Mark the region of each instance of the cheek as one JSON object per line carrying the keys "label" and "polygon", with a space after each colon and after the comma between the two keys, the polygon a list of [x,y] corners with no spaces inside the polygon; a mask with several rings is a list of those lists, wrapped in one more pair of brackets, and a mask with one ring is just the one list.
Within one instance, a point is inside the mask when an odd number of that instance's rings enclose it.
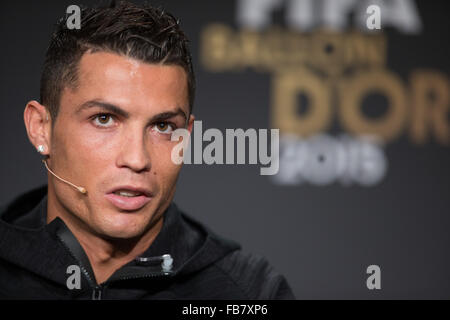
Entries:
{"label": "cheek", "polygon": [[111,159],[111,155],[114,155],[113,150],[115,150],[115,145],[117,144],[115,134],[114,132],[100,132],[88,129],[82,130],[84,131],[79,131],[75,140],[77,142],[73,149],[74,152],[78,154],[78,156],[90,162],[94,159],[98,161],[105,161]]}
{"label": "cheek", "polygon": [[88,149],[93,148],[102,148],[103,146],[107,146],[114,139],[113,134],[98,133],[94,131],[85,131],[84,133],[80,133],[80,137],[79,139],[81,146],[82,146]]}
{"label": "cheek", "polygon": [[176,179],[178,175],[182,165],[177,165],[172,162],[171,154],[173,147],[178,143],[174,142],[167,142],[162,144],[158,147],[153,150],[152,165],[152,173],[161,183],[161,185],[165,185],[170,188],[171,186]]}
{"label": "cheek", "polygon": [[[87,129],[82,126],[78,126],[78,128],[73,128],[75,130],[68,131],[71,127],[66,129],[71,135],[67,134],[64,143],[64,149],[66,167],[70,171],[65,175],[71,179],[73,183],[81,185],[88,189],[88,191],[103,190],[108,187],[108,183],[111,179],[109,168],[111,168],[111,160],[114,155],[116,139],[110,134],[100,134]],[[99,201],[104,200],[95,192],[90,192],[90,199],[95,199]],[[88,206],[93,204],[86,203]]]}

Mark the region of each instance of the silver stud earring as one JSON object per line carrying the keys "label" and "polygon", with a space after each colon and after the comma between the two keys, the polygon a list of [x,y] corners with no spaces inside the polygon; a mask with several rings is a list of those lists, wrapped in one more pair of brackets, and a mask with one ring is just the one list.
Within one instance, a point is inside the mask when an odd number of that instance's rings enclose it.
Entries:
{"label": "silver stud earring", "polygon": [[43,153],[45,149],[43,145],[39,145],[37,149],[39,153]]}

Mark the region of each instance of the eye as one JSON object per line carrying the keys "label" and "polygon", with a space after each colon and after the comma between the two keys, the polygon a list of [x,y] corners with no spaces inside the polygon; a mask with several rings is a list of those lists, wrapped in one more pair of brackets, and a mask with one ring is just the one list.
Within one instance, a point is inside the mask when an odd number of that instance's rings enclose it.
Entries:
{"label": "eye", "polygon": [[99,114],[93,117],[93,119],[95,124],[100,127],[109,127],[112,125],[113,121],[113,116],[110,114]]}
{"label": "eye", "polygon": [[167,122],[161,121],[163,122],[158,122],[154,125],[154,129],[160,133],[165,134],[170,134],[174,130],[174,126],[171,124]]}

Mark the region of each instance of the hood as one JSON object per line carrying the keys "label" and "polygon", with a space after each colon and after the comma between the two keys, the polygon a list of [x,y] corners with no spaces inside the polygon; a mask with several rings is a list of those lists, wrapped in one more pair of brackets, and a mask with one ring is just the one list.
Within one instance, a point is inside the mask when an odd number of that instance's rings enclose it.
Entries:
{"label": "hood", "polygon": [[[74,264],[80,265],[86,282],[92,287],[99,286],[95,282],[89,262],[86,255],[80,245],[63,220],[57,218],[46,225],[47,205],[47,185],[19,196],[0,211],[0,260],[30,272],[37,276],[59,284],[66,285],[66,274],[60,270],[66,270],[67,266]],[[173,202],[164,214],[162,229],[148,249],[143,254],[116,271],[106,282],[120,281],[130,279],[166,276],[168,278],[181,277],[200,270],[212,264],[233,251],[240,249],[240,245],[235,242],[222,238],[194,219],[181,212]],[[161,268],[161,257],[166,257],[171,256],[171,269]]]}

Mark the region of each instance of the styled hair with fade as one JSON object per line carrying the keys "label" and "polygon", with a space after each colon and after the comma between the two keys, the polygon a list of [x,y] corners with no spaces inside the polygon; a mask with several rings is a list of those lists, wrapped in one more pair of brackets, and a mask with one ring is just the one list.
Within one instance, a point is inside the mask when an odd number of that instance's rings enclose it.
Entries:
{"label": "styled hair with fade", "polygon": [[189,41],[179,25],[179,21],[172,15],[158,8],[153,7],[147,3],[138,5],[125,1],[116,2],[112,1],[108,6],[101,6],[94,8],[81,8],[81,29],[67,29],[66,17],[60,19],[57,24],[46,53],[41,80],[40,94],[41,104],[47,107],[53,120],[57,118],[62,91],[67,87],[74,89],[77,87],[79,62],[84,53],[102,51],[120,54],[143,62],[150,63],[181,66],[186,71],[188,82],[189,108],[192,113],[195,93],[195,78],[189,46]]}

